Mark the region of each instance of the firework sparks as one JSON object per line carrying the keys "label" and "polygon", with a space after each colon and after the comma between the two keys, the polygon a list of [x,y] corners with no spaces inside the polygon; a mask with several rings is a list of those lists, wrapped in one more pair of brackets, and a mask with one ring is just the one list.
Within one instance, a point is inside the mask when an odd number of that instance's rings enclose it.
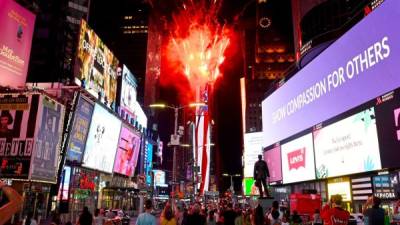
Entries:
{"label": "firework sparks", "polygon": [[179,13],[174,15],[174,21],[172,25],[173,30],[169,44],[168,52],[168,56],[171,61],[177,62],[180,68],[180,72],[184,74],[190,82],[192,86],[202,86],[206,83],[213,82],[222,75],[219,68],[225,59],[224,53],[230,42],[225,25],[220,25],[217,21],[217,12],[221,1],[213,0],[209,2],[202,1],[196,4],[191,1],[183,4],[183,9]]}

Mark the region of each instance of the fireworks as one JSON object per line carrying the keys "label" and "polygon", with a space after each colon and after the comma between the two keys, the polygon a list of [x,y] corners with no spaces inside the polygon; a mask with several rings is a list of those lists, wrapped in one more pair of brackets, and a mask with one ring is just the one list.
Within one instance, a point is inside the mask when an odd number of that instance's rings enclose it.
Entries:
{"label": "fireworks", "polygon": [[182,10],[178,13],[173,15],[171,38],[168,44],[167,52],[168,60],[176,65],[180,73],[184,74],[189,81],[193,90],[199,86],[205,87],[204,85],[215,80],[222,75],[219,68],[225,59],[224,53],[230,42],[228,35],[228,29],[226,25],[222,25],[218,22],[217,13],[221,2],[217,0],[213,0],[210,2],[202,1],[198,3],[193,3],[193,1],[183,3]]}

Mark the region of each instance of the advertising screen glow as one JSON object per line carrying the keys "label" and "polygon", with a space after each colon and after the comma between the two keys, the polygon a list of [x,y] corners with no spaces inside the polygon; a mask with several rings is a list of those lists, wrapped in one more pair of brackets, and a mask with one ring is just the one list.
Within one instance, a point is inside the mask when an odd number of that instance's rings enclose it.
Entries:
{"label": "advertising screen glow", "polygon": [[248,133],[244,134],[244,177],[253,177],[254,164],[258,161],[258,155],[262,155],[262,138],[263,133],[261,132],[258,132],[254,133]]}
{"label": "advertising screen glow", "polygon": [[[392,0],[387,0],[324,51],[281,87],[274,92],[262,102],[262,115],[264,138],[264,146],[269,146],[295,134],[351,109],[388,92],[400,86],[400,78],[398,70],[398,63],[400,59],[400,48],[397,43],[400,38],[400,30],[392,28],[397,26],[397,22],[400,18],[400,1]],[[368,86],[368,91],[359,91],[364,89]]]}
{"label": "advertising screen glow", "polygon": [[75,62],[74,75],[75,73],[75,82],[86,89],[91,94],[96,97],[101,96],[99,100],[109,106],[115,103],[117,88],[117,70],[119,62],[118,60],[110,50],[97,35],[88,25],[86,21],[81,20],[81,25],[77,55]]}
{"label": "advertising screen glow", "polygon": [[112,173],[119,137],[121,126],[121,121],[107,110],[100,105],[96,104],[94,110],[87,140],[86,145],[85,152],[83,160],[83,166],[94,169],[110,173]]}
{"label": "advertising screen glow", "polygon": [[270,175],[269,182],[277,182],[282,180],[282,176],[281,157],[281,151],[280,146],[277,146],[267,150],[264,153],[264,160],[266,161],[269,171]]}
{"label": "advertising screen glow", "polygon": [[324,178],[344,175],[348,174],[366,172],[381,169],[381,163],[380,158],[376,124],[374,108],[368,109],[323,128],[313,132],[314,138],[315,153],[317,174],[317,178]]}
{"label": "advertising screen glow", "polygon": [[344,181],[340,182],[331,182],[333,183],[328,182],[328,194],[329,198],[333,195],[341,195],[344,202],[345,201],[351,201],[351,195],[350,182],[348,181]]}
{"label": "advertising screen glow", "polygon": [[34,28],[35,19],[35,15],[21,6],[13,0],[0,0],[0,68],[0,86],[9,86],[14,87],[24,86],[26,79],[30,57],[31,46]]}
{"label": "advertising screen glow", "polygon": [[140,147],[140,136],[131,130],[124,126],[122,126],[120,136],[117,153],[115,160],[114,168],[114,172],[128,176],[133,176],[137,164]]}
{"label": "advertising screen glow", "polygon": [[281,146],[282,169],[283,181],[285,183],[290,183],[303,181],[315,179],[315,168],[313,148],[312,136],[311,132],[301,137],[282,145]]}

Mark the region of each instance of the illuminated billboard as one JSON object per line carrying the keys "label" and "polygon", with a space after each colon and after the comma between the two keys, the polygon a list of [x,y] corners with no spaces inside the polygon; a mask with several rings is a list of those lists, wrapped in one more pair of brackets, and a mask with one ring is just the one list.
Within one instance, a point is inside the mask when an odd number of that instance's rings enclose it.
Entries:
{"label": "illuminated billboard", "polygon": [[[362,20],[325,50],[317,57],[262,102],[262,115],[264,138],[263,146],[269,146],[300,132],[384,94],[400,86],[400,77],[398,73],[398,64],[400,57],[400,49],[397,44],[397,40],[400,40],[400,30],[392,28],[398,26],[397,22],[400,18],[400,1],[386,0],[379,7]],[[367,88],[369,91],[359,91]]]}
{"label": "illuminated billboard", "polygon": [[28,179],[30,170],[31,158],[34,148],[34,141],[37,124],[38,111],[40,99],[40,94],[2,94],[0,97],[0,160],[1,164],[0,171],[0,177],[5,178]]}
{"label": "illuminated billboard", "polygon": [[166,184],[166,175],[165,171],[159,170],[153,170],[154,176],[154,186],[165,186]]}
{"label": "illuminated billboard", "polygon": [[261,132],[257,132],[255,133],[245,133],[244,136],[244,151],[243,155],[244,165],[244,177],[253,177],[254,164],[258,161],[258,155],[262,155],[263,150],[262,149],[262,137],[263,133]]}
{"label": "illuminated billboard", "polygon": [[115,158],[119,137],[121,126],[121,121],[109,111],[98,104],[96,104],[94,110],[90,126],[86,144],[85,151],[83,159],[83,166],[86,167],[109,173],[112,173],[114,164]]}
{"label": "illuminated billboard", "polygon": [[145,145],[144,165],[144,169],[146,180],[146,184],[149,185],[151,184],[152,178],[151,174],[153,161],[153,145],[146,140]]}
{"label": "illuminated billboard", "polygon": [[264,160],[266,161],[269,171],[270,176],[269,178],[269,182],[275,182],[282,181],[282,175],[281,156],[281,152],[280,147],[279,145],[268,149],[264,152]]}
{"label": "illuminated billboard", "polygon": [[113,106],[116,100],[117,84],[117,71],[119,62],[118,60],[111,51],[102,41],[97,35],[87,24],[86,20],[81,20],[81,24],[78,47],[74,68],[75,82],[84,88],[95,97],[100,97],[99,100],[108,106]]}
{"label": "illuminated billboard", "polygon": [[93,103],[92,103],[81,95],[78,100],[75,110],[74,114],[74,118],[71,132],[70,133],[68,145],[67,150],[67,160],[71,161],[75,161],[79,163],[82,161],[82,158],[85,147],[86,142],[93,111],[94,107]]}
{"label": "illuminated billboard", "polygon": [[30,55],[35,19],[35,15],[21,6],[13,0],[0,0],[0,57],[0,86],[20,87],[25,85]]}
{"label": "illuminated billboard", "polygon": [[118,147],[117,154],[115,158],[114,168],[114,172],[128,176],[133,176],[134,174],[138,159],[140,148],[141,139],[140,135],[134,132],[125,126],[123,125],[121,129]]}
{"label": "illuminated billboard", "polygon": [[339,176],[348,174],[366,172],[381,169],[381,165],[377,132],[375,114],[374,108],[369,108],[337,122],[317,130],[313,132],[314,139],[315,155],[317,178],[323,178]]}
{"label": "illuminated billboard", "polygon": [[56,101],[50,99],[46,96],[42,96],[40,104],[39,112],[41,119],[39,123],[37,134],[35,141],[35,146],[32,158],[31,171],[31,179],[55,183],[57,180],[57,174],[59,163],[62,136],[64,121],[64,106]]}
{"label": "illuminated billboard", "polygon": [[315,168],[313,147],[312,134],[310,133],[289,142],[281,145],[282,172],[283,178],[283,183],[290,183],[311,180],[315,179]]}
{"label": "illuminated billboard", "polygon": [[339,179],[329,180],[328,181],[327,187],[328,189],[328,193],[329,199],[330,199],[332,195],[341,195],[343,201],[351,201],[352,197],[351,196],[351,191],[350,182],[349,178],[337,178]]}
{"label": "illuminated billboard", "polygon": [[133,116],[135,115],[137,98],[137,82],[134,76],[130,71],[125,65],[123,65],[122,72],[121,76],[122,76],[120,99],[120,105],[121,109],[127,112]]}

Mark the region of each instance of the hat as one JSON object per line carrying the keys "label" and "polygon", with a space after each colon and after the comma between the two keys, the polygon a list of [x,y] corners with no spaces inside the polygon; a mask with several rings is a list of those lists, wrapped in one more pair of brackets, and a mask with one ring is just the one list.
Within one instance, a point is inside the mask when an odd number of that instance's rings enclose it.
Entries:
{"label": "hat", "polygon": [[0,117],[7,117],[8,119],[8,125],[12,124],[13,123],[13,119],[11,115],[8,110],[4,110],[3,112],[2,110]]}

